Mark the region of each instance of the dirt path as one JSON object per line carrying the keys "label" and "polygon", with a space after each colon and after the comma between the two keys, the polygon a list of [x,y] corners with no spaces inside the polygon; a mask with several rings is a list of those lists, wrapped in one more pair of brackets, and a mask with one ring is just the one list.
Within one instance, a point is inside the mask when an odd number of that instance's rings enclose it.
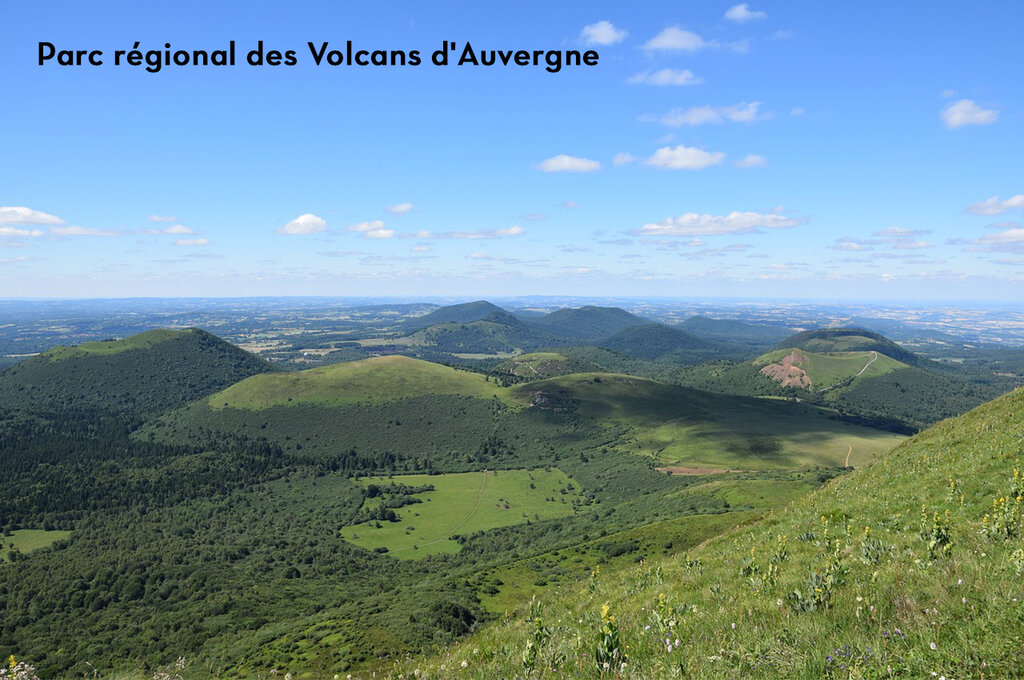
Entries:
{"label": "dirt path", "polygon": [[[417,546],[422,547],[439,543],[447,540],[477,512],[482,502],[483,495],[487,484],[487,477],[488,473],[485,469],[483,473],[483,480],[477,495],[477,499],[473,508],[466,516],[439,538],[428,542],[416,544]],[[412,545],[395,549],[390,552],[397,552],[414,549]]]}
{"label": "dirt path", "polygon": [[848,445],[848,451],[845,460],[844,467],[849,467],[849,462],[850,456],[852,453],[852,444]]}
{"label": "dirt path", "polygon": [[864,373],[870,365],[877,361],[878,357],[878,353],[873,351],[873,356],[867,363],[854,377],[854,378],[858,377]]}

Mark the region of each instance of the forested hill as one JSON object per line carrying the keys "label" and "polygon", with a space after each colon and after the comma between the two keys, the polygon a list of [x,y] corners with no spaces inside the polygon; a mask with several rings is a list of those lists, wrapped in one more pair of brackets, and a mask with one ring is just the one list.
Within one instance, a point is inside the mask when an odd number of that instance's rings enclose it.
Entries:
{"label": "forested hill", "polygon": [[912,366],[926,368],[932,363],[907,350],[881,334],[861,328],[824,328],[802,332],[783,340],[776,345],[777,349],[796,348],[812,352],[876,351],[896,360]]}
{"label": "forested hill", "polygon": [[206,396],[250,376],[270,371],[270,364],[200,329],[177,330],[157,329],[123,339],[88,343],[72,347],[59,346],[17,364],[0,373],[0,408],[43,411],[92,410],[147,412],[161,409]]}

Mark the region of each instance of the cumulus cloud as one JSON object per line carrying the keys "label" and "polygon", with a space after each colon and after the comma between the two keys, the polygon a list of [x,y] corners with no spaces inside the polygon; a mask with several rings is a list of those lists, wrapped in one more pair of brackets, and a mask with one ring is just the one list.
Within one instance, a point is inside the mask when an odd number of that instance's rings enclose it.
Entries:
{"label": "cumulus cloud", "polygon": [[739,23],[743,23],[756,20],[762,20],[767,18],[767,14],[763,11],[750,10],[748,3],[742,3],[730,7],[724,14],[725,19]]}
{"label": "cumulus cloud", "polygon": [[162,229],[162,233],[169,234],[191,234],[194,232],[189,228],[180,224],[175,224],[163,230]]}
{"label": "cumulus cloud", "polygon": [[735,166],[742,169],[749,169],[767,167],[768,162],[766,157],[756,154],[748,154],[747,156],[734,162]]}
{"label": "cumulus cloud", "polygon": [[49,214],[22,206],[0,206],[0,225],[9,225],[13,224],[24,225],[32,224],[37,225],[42,225],[63,224],[64,220]]}
{"label": "cumulus cloud", "polygon": [[545,160],[538,164],[537,168],[545,172],[568,172],[573,173],[590,172],[598,170],[602,167],[599,162],[588,159],[561,154]]}
{"label": "cumulus cloud", "polygon": [[64,236],[85,236],[106,237],[119,236],[121,232],[114,230],[104,230],[86,227],[76,226],[68,226],[66,227],[51,227],[49,231],[55,235]]}
{"label": "cumulus cloud", "polygon": [[732,211],[726,215],[717,215],[689,213],[673,218],[668,218],[657,223],[646,224],[631,233],[643,236],[697,236],[748,233],[756,232],[763,228],[774,229],[794,227],[801,223],[797,219],[774,213],[765,214],[761,213]]}
{"label": "cumulus cloud", "polygon": [[286,224],[277,230],[278,234],[301,235],[305,235],[323,232],[327,229],[327,224],[325,220],[311,213],[307,213],[299,216]]}
{"label": "cumulus cloud", "polygon": [[363,237],[371,239],[388,239],[395,236],[395,231],[390,229],[381,228],[379,229],[374,229],[363,232]]}
{"label": "cumulus cloud", "polygon": [[695,52],[708,47],[709,43],[698,34],[681,29],[675,25],[663,30],[644,44],[643,49],[650,51],[680,51]]}
{"label": "cumulus cloud", "polygon": [[961,99],[945,107],[940,114],[947,128],[954,129],[968,125],[987,125],[993,123],[997,119],[999,112],[994,109],[984,109],[971,100]]}
{"label": "cumulus cloud", "polygon": [[414,204],[407,202],[389,206],[386,207],[387,212],[400,215],[405,214],[409,212],[415,208]]}
{"label": "cumulus cloud", "polygon": [[652,156],[645,160],[645,164],[667,169],[678,169],[695,170],[721,164],[726,156],[724,152],[708,152],[697,148],[681,145],[674,147],[664,147],[657,150]]}
{"label": "cumulus cloud", "polygon": [[0,226],[0,238],[7,237],[41,237],[44,233],[42,230],[34,229],[25,229],[7,226]]}
{"label": "cumulus cloud", "polygon": [[683,86],[700,84],[702,79],[694,75],[690,69],[681,69],[666,68],[656,71],[645,71],[634,75],[628,78],[626,82],[632,84],[643,84],[661,86]]}
{"label": "cumulus cloud", "polygon": [[606,19],[583,27],[580,37],[586,45],[610,45],[618,43],[624,40],[628,34],[627,31],[619,29]]}
{"label": "cumulus cloud", "polygon": [[725,122],[750,123],[768,117],[767,114],[759,114],[760,102],[743,103],[727,106],[696,106],[685,109],[681,108],[674,109],[659,117],[644,116],[640,119],[648,122],[653,120],[670,127],[680,127],[684,125],[695,126],[705,124],[721,124]]}
{"label": "cumulus cloud", "polygon": [[194,239],[179,239],[175,241],[175,245],[180,246],[202,246],[209,245],[210,241],[205,238],[196,238]]}
{"label": "cumulus cloud", "polygon": [[163,216],[152,214],[148,216],[148,222],[165,223],[174,222],[178,219],[174,216]]}
{"label": "cumulus cloud", "polygon": [[990,216],[1002,214],[1012,209],[1024,207],[1024,194],[1017,194],[1005,200],[1000,200],[998,196],[994,196],[982,201],[974,203],[965,208],[965,212],[972,214]]}
{"label": "cumulus cloud", "polygon": [[347,231],[354,232],[359,232],[363,233],[380,230],[385,228],[385,223],[381,220],[374,220],[357,223],[349,226]]}
{"label": "cumulus cloud", "polygon": [[618,166],[631,164],[637,160],[637,158],[631,154],[623,152],[619,152],[621,153],[616,154],[612,161],[613,165]]}

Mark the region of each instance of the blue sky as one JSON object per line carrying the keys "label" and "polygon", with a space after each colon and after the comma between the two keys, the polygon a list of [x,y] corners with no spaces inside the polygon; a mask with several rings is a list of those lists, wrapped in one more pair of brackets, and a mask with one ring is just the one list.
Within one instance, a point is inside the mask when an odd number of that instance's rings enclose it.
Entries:
{"label": "blue sky", "polygon": [[[769,2],[575,3],[136,3],[0,3],[0,126],[4,161],[0,166],[0,296],[464,295],[471,297],[541,294],[1015,300],[1024,292],[1024,46],[1020,38],[1024,7],[1020,2],[831,3]],[[595,49],[601,62],[552,74],[535,67],[316,67],[305,42],[343,47],[347,39],[358,49],[419,50],[427,57],[444,39],[488,49]],[[256,45],[298,52],[296,67],[166,67],[158,73],[112,62],[114,50],[144,49],[222,49],[233,38],[241,55]],[[38,41],[51,41],[59,49],[101,49],[107,63],[102,67],[36,65]]]}

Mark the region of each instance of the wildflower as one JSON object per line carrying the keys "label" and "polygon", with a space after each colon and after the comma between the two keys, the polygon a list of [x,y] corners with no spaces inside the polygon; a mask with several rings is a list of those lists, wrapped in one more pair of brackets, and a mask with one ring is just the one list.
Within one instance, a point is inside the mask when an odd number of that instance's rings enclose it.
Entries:
{"label": "wildflower", "polygon": [[461,663],[461,667],[463,668],[467,668],[468,666],[468,662],[465,660],[464,659]]}
{"label": "wildflower", "polygon": [[937,646],[936,643],[932,642],[930,644],[930,649],[934,651],[937,650]]}

